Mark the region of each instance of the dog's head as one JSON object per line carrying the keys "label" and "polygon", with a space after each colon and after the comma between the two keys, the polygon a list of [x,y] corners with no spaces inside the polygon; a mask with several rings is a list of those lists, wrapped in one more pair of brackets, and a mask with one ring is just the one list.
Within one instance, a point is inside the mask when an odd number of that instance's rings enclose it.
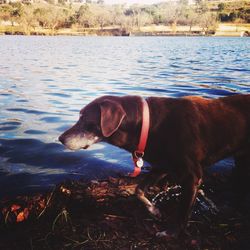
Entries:
{"label": "dog's head", "polygon": [[117,131],[121,124],[126,114],[122,106],[117,99],[109,96],[104,96],[93,101],[80,111],[80,115],[79,119],[76,124],[62,134],[59,139],[66,147],[72,150],[86,149],[91,145],[113,135]]}

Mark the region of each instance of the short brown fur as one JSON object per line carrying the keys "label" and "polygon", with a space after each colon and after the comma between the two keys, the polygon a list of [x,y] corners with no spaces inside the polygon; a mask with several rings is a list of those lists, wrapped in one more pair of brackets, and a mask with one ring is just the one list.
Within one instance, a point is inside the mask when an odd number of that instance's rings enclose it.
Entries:
{"label": "short brown fur", "polygon": [[[176,217],[177,233],[181,232],[186,226],[198,189],[203,177],[203,169],[218,161],[230,156],[235,157],[238,171],[238,177],[244,179],[250,168],[249,161],[250,163],[250,95],[239,95],[232,96],[215,99],[207,99],[200,97],[168,98],[151,97],[147,98],[150,111],[150,126],[149,135],[145,151],[145,160],[152,164],[153,168],[143,182],[139,184],[137,190],[138,198],[142,200],[148,208],[155,216],[159,216],[159,212],[147,199],[144,194],[145,189],[164,175],[168,175],[176,182],[182,186],[183,190],[182,198],[178,211],[178,219]],[[141,98],[137,96],[127,96],[121,97],[109,96],[105,96],[95,100],[80,112],[85,116],[92,116],[92,123],[95,123],[95,131],[90,130],[102,140],[132,152],[135,150],[138,144],[142,120],[142,109]],[[82,133],[86,128],[88,121],[80,118],[77,124],[63,134],[59,139],[66,145],[67,138],[71,138],[75,134]],[[108,137],[103,134],[107,126],[114,121],[113,117],[117,120],[117,114],[113,113],[118,107],[121,119],[118,127],[113,132],[109,130]],[[104,110],[108,103],[115,106],[111,110]],[[105,120],[107,123],[100,124],[100,120]],[[101,116],[105,113],[105,119]]]}

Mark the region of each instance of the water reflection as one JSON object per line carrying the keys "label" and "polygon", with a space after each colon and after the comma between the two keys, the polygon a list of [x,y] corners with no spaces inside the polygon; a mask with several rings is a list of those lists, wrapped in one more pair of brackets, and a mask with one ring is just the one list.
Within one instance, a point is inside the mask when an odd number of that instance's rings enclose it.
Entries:
{"label": "water reflection", "polygon": [[[8,188],[8,193],[17,193],[30,191],[34,191],[52,186],[56,183],[67,178],[75,178],[73,179],[83,178],[87,180],[98,178],[105,178],[118,174],[125,174],[132,170],[129,165],[117,166],[119,161],[115,159],[113,153],[105,155],[103,152],[103,145],[101,144],[96,146],[91,150],[74,152],[65,150],[64,146],[63,146],[58,143],[45,143],[39,140],[33,139],[14,139],[10,140],[4,139],[0,139],[0,158],[1,172],[0,179],[1,187],[6,187],[0,189],[0,196],[3,196],[6,192],[6,188]],[[120,159],[127,161],[125,151],[124,154]],[[25,179],[23,180],[19,175],[20,175]]]}

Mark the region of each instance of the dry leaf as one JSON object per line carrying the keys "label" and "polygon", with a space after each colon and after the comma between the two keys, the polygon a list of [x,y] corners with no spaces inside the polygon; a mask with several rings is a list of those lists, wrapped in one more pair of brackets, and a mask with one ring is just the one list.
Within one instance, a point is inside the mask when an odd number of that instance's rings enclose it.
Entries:
{"label": "dry leaf", "polygon": [[13,204],[11,207],[11,212],[14,212],[21,208],[21,206],[19,205]]}
{"label": "dry leaf", "polygon": [[16,220],[16,222],[21,222],[27,219],[29,215],[29,211],[28,208],[26,208],[18,214]]}

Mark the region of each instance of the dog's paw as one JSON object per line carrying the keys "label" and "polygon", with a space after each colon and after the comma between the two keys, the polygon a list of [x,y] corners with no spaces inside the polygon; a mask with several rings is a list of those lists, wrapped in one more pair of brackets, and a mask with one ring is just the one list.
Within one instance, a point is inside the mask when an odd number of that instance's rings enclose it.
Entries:
{"label": "dog's paw", "polygon": [[152,205],[153,206],[149,206],[148,209],[148,210],[153,217],[159,220],[162,218],[162,215],[159,209],[156,207]]}

